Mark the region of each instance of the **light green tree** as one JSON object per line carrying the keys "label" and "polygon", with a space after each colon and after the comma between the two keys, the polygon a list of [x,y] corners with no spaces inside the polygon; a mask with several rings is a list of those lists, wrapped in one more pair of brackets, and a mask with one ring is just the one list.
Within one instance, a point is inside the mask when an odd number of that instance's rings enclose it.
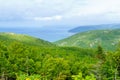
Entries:
{"label": "light green tree", "polygon": [[72,76],[73,80],[96,80],[95,76],[93,74],[85,76],[85,77],[84,79],[83,75],[81,71],[78,75],[74,75]]}

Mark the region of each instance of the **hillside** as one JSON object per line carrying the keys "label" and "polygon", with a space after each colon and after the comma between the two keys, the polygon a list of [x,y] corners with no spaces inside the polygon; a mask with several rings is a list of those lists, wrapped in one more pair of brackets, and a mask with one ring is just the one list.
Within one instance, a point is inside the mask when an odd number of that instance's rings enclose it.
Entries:
{"label": "hillside", "polygon": [[[72,80],[72,75],[75,75],[79,73],[79,71],[85,71],[84,68],[86,68],[86,65],[88,66],[91,65],[96,64],[98,60],[95,56],[96,52],[90,49],[86,49],[73,47],[59,47],[57,46],[51,47],[52,44],[48,42],[42,40],[29,36],[20,34],[8,33],[0,33],[0,65],[1,69],[0,71],[0,75],[3,75],[1,79],[0,77],[0,80],[5,80],[5,78],[7,78],[6,80],[28,80],[28,78],[30,78],[29,80]],[[85,64],[83,64],[85,62],[87,63]],[[47,45],[49,47],[46,47]],[[88,75],[87,73],[86,76]],[[45,47],[43,47],[44,45]],[[83,74],[85,74],[84,72]],[[82,64],[82,67],[81,65]],[[90,67],[87,67],[88,68]],[[7,75],[4,75],[5,74]]]}
{"label": "hillside", "polygon": [[99,45],[100,45],[106,49],[112,50],[115,49],[116,46],[120,40],[120,29],[115,29],[113,30],[100,30],[88,31],[79,33],[65,39],[55,42],[55,44],[59,45],[60,46],[74,46],[88,48],[94,48],[98,46]]}
{"label": "hillside", "polygon": [[[120,56],[120,49],[119,49],[114,52],[107,52],[107,54],[104,54],[102,50],[100,48],[94,49],[88,49],[76,47],[57,47],[59,46],[50,47],[54,45],[50,43],[43,40],[39,39],[29,36],[21,34],[7,33],[0,33],[0,68],[1,66],[0,75],[1,75],[0,80],[47,80],[75,80],[78,78],[80,78],[78,80],[99,80],[99,77],[101,77],[101,80],[112,80],[116,78],[119,80],[120,69],[119,68],[120,60],[118,59]],[[93,36],[101,36],[99,37],[106,39],[105,35],[102,37],[101,34],[110,33],[106,35],[110,35],[111,39],[114,38],[114,34],[115,35],[119,37],[120,30],[103,30],[101,31],[95,31],[91,32],[81,33],[82,38],[86,38],[82,36],[84,33],[88,37],[91,42],[92,38],[93,40],[95,39],[90,37]],[[117,71],[118,73],[115,77],[114,75]],[[76,36],[80,35],[80,34],[76,34]],[[74,37],[73,35],[73,39],[77,39]],[[107,39],[109,42],[109,38],[107,38]],[[91,33],[96,33],[96,35],[94,34]],[[79,76],[81,76],[81,78],[78,77]]]}
{"label": "hillside", "polygon": [[30,36],[22,34],[8,33],[0,33],[0,41],[7,41],[7,43],[10,43],[16,41],[26,44],[30,45],[41,46],[55,46],[53,44],[47,41],[45,41],[41,39]]}
{"label": "hillside", "polygon": [[116,29],[120,28],[120,24],[102,24],[100,25],[91,25],[81,26],[74,28],[70,30],[69,31],[69,32],[76,33],[87,31],[93,30],[97,30],[110,29]]}

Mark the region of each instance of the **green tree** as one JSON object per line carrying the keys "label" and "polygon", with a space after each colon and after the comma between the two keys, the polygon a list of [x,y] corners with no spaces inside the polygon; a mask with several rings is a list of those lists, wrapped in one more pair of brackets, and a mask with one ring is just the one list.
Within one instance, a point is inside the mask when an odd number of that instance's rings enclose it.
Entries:
{"label": "green tree", "polygon": [[85,76],[85,78],[84,78],[82,73],[80,72],[78,75],[74,75],[72,76],[73,80],[96,80],[95,76],[93,74]]}

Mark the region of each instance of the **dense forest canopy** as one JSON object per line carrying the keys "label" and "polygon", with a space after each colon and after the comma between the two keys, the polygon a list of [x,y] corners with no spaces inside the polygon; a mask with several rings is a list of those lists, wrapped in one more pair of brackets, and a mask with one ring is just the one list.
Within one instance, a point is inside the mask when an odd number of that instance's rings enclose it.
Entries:
{"label": "dense forest canopy", "polygon": [[67,47],[72,46],[76,47],[91,48],[95,48],[99,45],[100,45],[106,50],[107,50],[111,51],[116,49],[118,45],[118,44],[120,41],[120,29],[105,29],[103,30],[96,30],[81,32],[76,34],[69,37],[55,42],[55,44],[59,45],[60,46],[69,46]]}
{"label": "dense forest canopy", "polygon": [[[55,45],[51,43],[48,44],[48,42],[45,44],[49,46],[45,46],[39,45],[34,43],[34,44],[25,43],[24,41],[20,41],[17,39],[13,39],[12,37],[12,40],[8,38],[6,40],[4,37],[0,37],[0,74],[1,79],[16,80],[118,80],[120,76],[120,50],[119,46],[114,52],[105,51],[99,44],[97,48],[92,49],[88,48],[70,47],[60,47]],[[44,41],[40,43],[38,44],[43,44]],[[25,39],[23,38],[22,38],[23,40]]]}

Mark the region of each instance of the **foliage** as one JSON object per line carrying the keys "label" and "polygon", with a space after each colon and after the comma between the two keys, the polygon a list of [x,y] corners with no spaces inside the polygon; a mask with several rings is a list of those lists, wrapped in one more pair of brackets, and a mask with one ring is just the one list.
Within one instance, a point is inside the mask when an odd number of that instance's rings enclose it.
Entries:
{"label": "foliage", "polygon": [[15,80],[41,80],[41,76],[39,75],[32,75],[28,76],[28,75],[23,74],[16,77],[18,78]]}
{"label": "foliage", "polygon": [[93,74],[85,76],[85,78],[83,77],[81,71],[78,75],[74,75],[72,76],[74,80],[96,80],[94,75]]}
{"label": "foliage", "polygon": [[[26,74],[30,76],[35,75],[41,75],[42,78],[58,80],[63,79],[61,80],[70,79],[72,78],[70,76],[77,73],[79,71],[85,71],[86,68],[90,68],[85,66],[96,63],[96,61],[91,62],[93,61],[91,60],[95,60],[94,51],[89,49],[89,50],[84,49],[80,48],[70,47],[42,47],[31,45],[30,46],[26,44],[20,43],[22,42],[13,41],[11,44],[10,42],[8,46],[2,42],[1,41],[0,56],[0,60],[1,58],[0,64],[1,68],[0,75],[7,74],[3,76],[5,76],[9,77],[16,78],[16,74],[20,74],[22,72],[24,78],[24,74]],[[86,61],[86,64],[81,64],[85,62]],[[85,73],[86,75],[87,73],[87,69]],[[89,60],[86,60],[87,58]],[[77,65],[74,65],[75,64]]]}
{"label": "foliage", "polygon": [[106,50],[111,50],[109,51],[115,50],[118,45],[120,37],[119,34],[120,36],[120,29],[114,29],[110,30],[106,29],[108,30],[97,30],[82,32],[76,34],[64,39],[54,42],[56,44],[60,46],[73,46],[77,47],[90,48],[95,48],[93,49],[97,48],[98,45],[100,45]]}
{"label": "foliage", "polygon": [[[60,47],[53,45],[48,45],[48,43],[47,43],[43,45],[41,41],[41,45],[29,44],[23,41],[22,42],[18,40],[12,39],[6,38],[8,39],[2,37],[2,39],[0,39],[0,74],[1,76],[0,77],[4,78],[22,80],[33,80],[37,79],[42,80],[72,80],[72,78],[75,80],[117,80],[120,76],[120,51],[119,47],[116,51],[112,52],[108,52],[104,51],[104,48],[100,46],[98,46],[97,50],[95,49],[88,49],[76,47]],[[101,57],[96,57],[96,56],[100,56]],[[40,43],[35,43],[38,44]]]}

